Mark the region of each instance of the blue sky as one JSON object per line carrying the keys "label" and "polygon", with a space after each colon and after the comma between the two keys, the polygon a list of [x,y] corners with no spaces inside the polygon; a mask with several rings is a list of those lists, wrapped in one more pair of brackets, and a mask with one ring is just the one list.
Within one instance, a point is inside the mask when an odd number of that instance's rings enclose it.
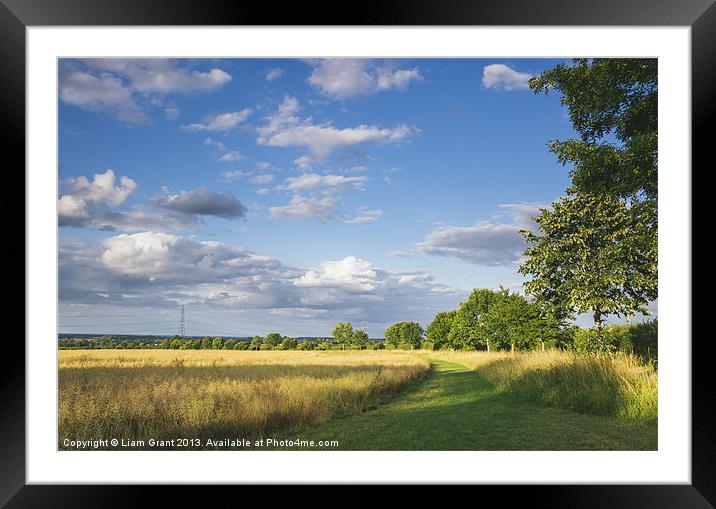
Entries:
{"label": "blue sky", "polygon": [[520,291],[523,278],[516,272],[523,246],[517,230],[530,225],[530,216],[559,197],[569,184],[568,169],[558,165],[545,146],[548,140],[575,136],[557,95],[534,95],[526,86],[527,78],[563,60],[524,59],[302,60],[270,59],[196,60],[61,60],[59,68],[59,116],[60,332],[174,334],[182,303],[186,307],[188,335],[253,335],[276,331],[289,335],[328,336],[336,322],[349,320],[378,338],[392,321],[413,320],[427,325],[437,311],[455,308],[473,288],[505,286]]}

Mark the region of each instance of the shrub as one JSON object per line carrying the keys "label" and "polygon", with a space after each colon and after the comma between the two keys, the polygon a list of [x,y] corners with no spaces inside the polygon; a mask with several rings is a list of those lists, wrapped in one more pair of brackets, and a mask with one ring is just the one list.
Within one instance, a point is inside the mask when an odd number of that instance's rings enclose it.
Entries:
{"label": "shrub", "polygon": [[658,321],[655,319],[632,325],[629,330],[631,342],[634,352],[639,355],[647,358],[656,360],[658,357]]}

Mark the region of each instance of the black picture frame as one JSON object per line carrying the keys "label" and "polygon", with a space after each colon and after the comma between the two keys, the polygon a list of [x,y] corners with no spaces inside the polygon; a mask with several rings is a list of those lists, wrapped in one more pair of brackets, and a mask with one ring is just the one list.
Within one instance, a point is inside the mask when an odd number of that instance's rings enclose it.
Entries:
{"label": "black picture frame", "polygon": [[[690,26],[692,41],[692,233],[708,227],[709,186],[704,180],[714,168],[709,148],[713,144],[716,103],[716,7],[713,0],[553,0],[453,0],[440,2],[427,0],[369,2],[343,16],[338,3],[287,3],[279,8],[270,3],[206,0],[0,0],[0,117],[0,130],[5,147],[6,177],[13,189],[25,189],[25,182],[17,168],[25,168],[25,28],[30,26],[181,25],[450,25],[655,26]],[[479,487],[481,497],[486,490],[500,490],[500,496],[507,504],[521,498],[538,507],[713,507],[716,502],[716,446],[714,416],[715,398],[709,382],[712,371],[708,336],[692,342],[692,483],[688,485],[615,485]],[[9,507],[56,507],[141,505],[142,495],[132,486],[25,485],[25,349],[17,337],[6,336],[3,346],[0,425],[0,504]],[[10,217],[7,226],[14,241],[7,243],[0,252],[5,267],[25,267],[25,223]],[[25,289],[18,283],[14,298],[6,301],[6,316],[17,323],[25,308]],[[704,240],[700,246],[692,246],[692,271],[715,252]],[[708,316],[707,304],[692,296],[694,327],[698,318]],[[705,270],[698,281],[708,287],[713,277]],[[344,498],[362,504],[371,502],[365,495]],[[24,193],[16,192],[12,198],[23,203]],[[184,489],[173,488],[173,494],[184,497]],[[688,178],[689,168],[684,168],[684,178]],[[20,278],[19,270],[8,270]]]}

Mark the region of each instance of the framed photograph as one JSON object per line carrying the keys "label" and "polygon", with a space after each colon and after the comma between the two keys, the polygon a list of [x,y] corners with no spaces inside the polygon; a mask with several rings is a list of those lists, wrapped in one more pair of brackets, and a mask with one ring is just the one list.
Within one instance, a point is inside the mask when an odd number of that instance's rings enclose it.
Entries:
{"label": "framed photograph", "polygon": [[[25,343],[6,341],[16,363],[4,373],[0,501],[11,507],[37,506],[51,498],[76,506],[94,484],[530,484],[545,505],[710,507],[716,497],[713,429],[706,353],[693,336],[691,286],[692,237],[704,215],[693,211],[692,166],[703,165],[714,111],[716,10],[711,1],[605,4],[546,2],[537,13],[515,2],[497,6],[387,2],[363,11],[347,25],[296,13],[218,3],[155,2],[149,10],[118,2],[63,1],[51,4],[2,0],[3,107],[8,150],[25,169],[25,210],[25,252],[7,251],[7,261],[25,264]],[[92,503],[122,495],[122,489],[93,487]]]}

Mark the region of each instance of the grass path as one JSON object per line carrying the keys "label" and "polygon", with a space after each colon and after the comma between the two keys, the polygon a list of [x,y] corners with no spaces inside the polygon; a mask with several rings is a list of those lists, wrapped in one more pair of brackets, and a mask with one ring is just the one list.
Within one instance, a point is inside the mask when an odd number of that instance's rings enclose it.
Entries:
{"label": "grass path", "polygon": [[387,404],[376,409],[302,430],[291,437],[314,440],[334,439],[340,441],[337,450],[657,450],[657,428],[655,423],[648,424],[622,421],[613,418],[587,415],[517,401],[507,394],[501,393],[476,373],[461,365],[434,360],[430,375],[423,383],[410,389]]}

